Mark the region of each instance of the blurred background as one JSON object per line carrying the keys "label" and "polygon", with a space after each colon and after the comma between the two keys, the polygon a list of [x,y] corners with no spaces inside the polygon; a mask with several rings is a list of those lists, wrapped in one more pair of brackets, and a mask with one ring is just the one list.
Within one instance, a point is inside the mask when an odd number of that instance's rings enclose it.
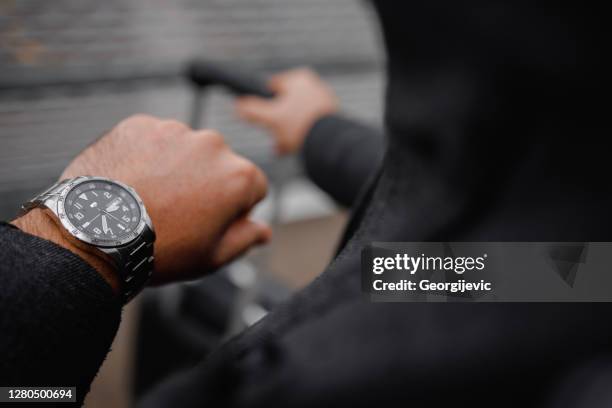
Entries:
{"label": "blurred background", "polygon": [[234,149],[260,165],[271,179],[270,196],[258,207],[256,216],[274,223],[274,243],[212,277],[199,282],[148,290],[125,310],[123,322],[113,348],[86,401],[86,407],[129,406],[132,400],[157,383],[163,375],[189,367],[220,341],[260,319],[267,310],[315,277],[331,258],[346,218],[346,214],[303,176],[298,158],[279,159],[273,154],[271,141],[264,132],[238,121],[233,113],[233,96],[221,87],[206,89],[201,103],[194,107],[195,89],[184,76],[185,65],[197,58],[206,58],[263,78],[278,70],[305,65],[316,69],[338,94],[344,113],[380,127],[382,114],[383,67],[378,28],[367,3],[351,0],[110,0],[103,2],[88,0],[0,0],[0,219],[14,218],[20,204],[54,181],[71,158],[120,120],[137,112],[192,122],[195,107],[200,125],[220,130]]}

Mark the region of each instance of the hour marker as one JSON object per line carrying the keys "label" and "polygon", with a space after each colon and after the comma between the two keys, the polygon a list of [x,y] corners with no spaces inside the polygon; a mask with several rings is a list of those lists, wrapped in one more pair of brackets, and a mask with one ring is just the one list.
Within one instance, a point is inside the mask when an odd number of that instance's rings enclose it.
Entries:
{"label": "hour marker", "polygon": [[82,209],[84,207],[79,203],[75,203],[74,206],[75,207],[78,209]]}
{"label": "hour marker", "polygon": [[98,206],[97,202],[92,202],[90,205],[91,208],[94,208]]}
{"label": "hour marker", "polygon": [[78,197],[84,200],[88,200],[88,198],[85,193],[83,193]]}
{"label": "hour marker", "polygon": [[95,196],[98,197],[98,194],[94,191],[90,192]]}
{"label": "hour marker", "polygon": [[125,227],[121,224],[117,224],[117,225],[121,230],[125,230]]}
{"label": "hour marker", "polygon": [[129,208],[127,206],[123,205],[122,207],[122,211],[125,212],[129,211]]}
{"label": "hour marker", "polygon": [[81,225],[83,226],[80,227],[84,228],[87,228],[90,224],[90,222],[87,222]]}

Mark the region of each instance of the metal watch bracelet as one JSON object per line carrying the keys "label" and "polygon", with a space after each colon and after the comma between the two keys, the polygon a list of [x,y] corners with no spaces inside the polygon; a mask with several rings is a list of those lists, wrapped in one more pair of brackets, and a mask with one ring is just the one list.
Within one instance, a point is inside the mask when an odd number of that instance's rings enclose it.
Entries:
{"label": "metal watch bracelet", "polygon": [[[152,275],[154,263],[154,248],[155,232],[147,225],[137,237],[125,245],[113,247],[106,247],[83,243],[100,251],[108,256],[117,269],[122,286],[122,296],[125,304],[142,290]],[[21,213],[24,214],[35,208],[47,208],[58,217],[57,203],[64,188],[70,183],[90,178],[86,176],[82,176],[72,179],[61,180],[22,205]]]}

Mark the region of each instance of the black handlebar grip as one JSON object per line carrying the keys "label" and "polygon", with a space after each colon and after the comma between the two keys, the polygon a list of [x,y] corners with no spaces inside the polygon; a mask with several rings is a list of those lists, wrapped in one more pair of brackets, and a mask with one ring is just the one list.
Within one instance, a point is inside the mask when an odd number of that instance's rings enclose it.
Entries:
{"label": "black handlebar grip", "polygon": [[253,95],[268,98],[274,97],[274,93],[270,91],[264,79],[259,76],[228,65],[204,60],[200,60],[189,63],[187,70],[187,76],[192,83],[200,88],[204,88],[210,86],[221,86],[226,88],[233,93],[237,95]]}

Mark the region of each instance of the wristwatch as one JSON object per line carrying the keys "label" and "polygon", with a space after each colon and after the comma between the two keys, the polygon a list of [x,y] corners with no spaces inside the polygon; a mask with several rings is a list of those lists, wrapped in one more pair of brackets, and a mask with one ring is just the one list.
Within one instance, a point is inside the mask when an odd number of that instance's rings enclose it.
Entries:
{"label": "wristwatch", "polygon": [[35,208],[42,208],[48,210],[61,227],[69,239],[81,248],[91,252],[96,252],[111,261],[118,271],[122,286],[122,296],[126,303],[142,290],[152,275],[154,262],[154,248],[155,234],[151,220],[142,201],[134,189],[120,182],[101,177],[81,176],[76,178],[61,180],[53,185],[22,206],[22,215]]}

